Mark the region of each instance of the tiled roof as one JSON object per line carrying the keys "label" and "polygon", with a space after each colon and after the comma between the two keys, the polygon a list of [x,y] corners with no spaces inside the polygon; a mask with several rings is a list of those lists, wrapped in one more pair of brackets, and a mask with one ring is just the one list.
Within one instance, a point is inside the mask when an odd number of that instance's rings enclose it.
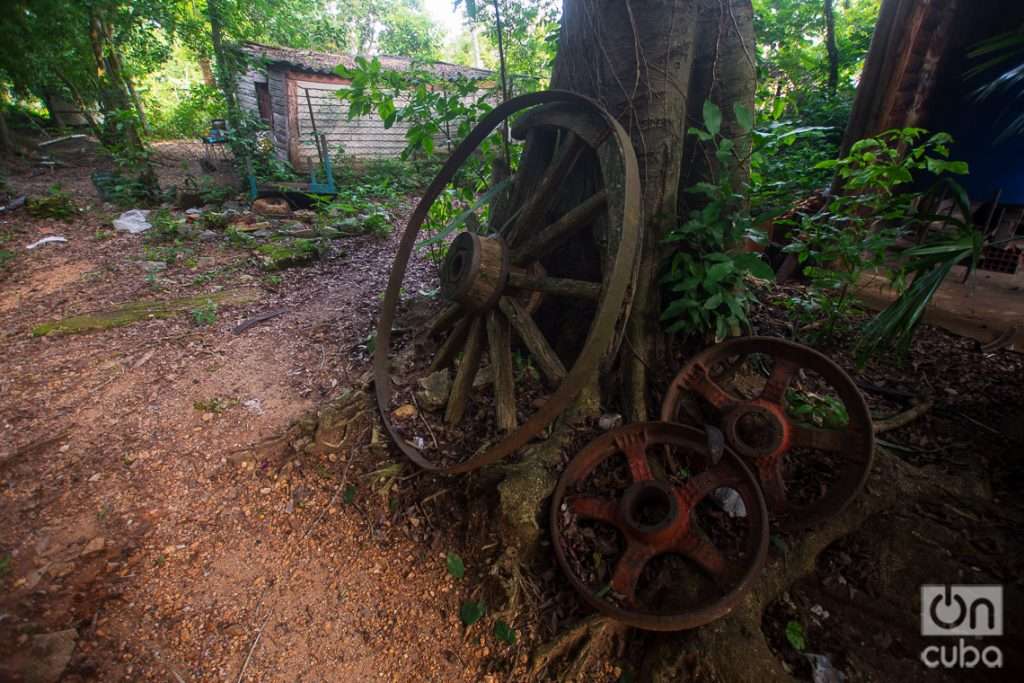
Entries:
{"label": "tiled roof", "polygon": [[[353,55],[343,55],[319,52],[309,50],[272,46],[256,43],[245,43],[242,47],[243,51],[251,56],[265,60],[271,64],[286,64],[307,71],[331,75],[339,64],[350,68],[356,65]],[[492,71],[442,62],[434,62],[423,65],[448,78],[453,78],[460,75],[471,78],[485,78],[493,76]],[[397,71],[408,70],[414,62],[412,58],[395,56],[375,55],[384,69]]]}

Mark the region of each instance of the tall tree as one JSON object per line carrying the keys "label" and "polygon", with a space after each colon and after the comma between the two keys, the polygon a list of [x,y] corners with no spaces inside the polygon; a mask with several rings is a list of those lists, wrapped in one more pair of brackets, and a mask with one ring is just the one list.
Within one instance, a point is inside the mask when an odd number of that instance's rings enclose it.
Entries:
{"label": "tall tree", "polygon": [[[752,10],[751,0],[653,0],[642,3],[609,3],[592,0],[564,0],[562,28],[551,86],[589,95],[618,117],[630,132],[640,165],[645,223],[644,240],[621,363],[621,398],[630,420],[643,420],[649,413],[650,377],[647,370],[664,362],[668,347],[660,324],[661,296],[658,285],[664,237],[692,205],[684,190],[707,178],[712,171],[703,142],[687,131],[700,121],[704,101],[710,101],[730,113],[736,104],[753,110],[755,79]],[[730,116],[721,130],[725,136],[742,139],[742,133]]]}
{"label": "tall tree", "polygon": [[828,89],[830,94],[835,95],[838,86],[839,72],[839,51],[836,41],[834,8],[833,0],[824,0],[825,41],[828,59]]}

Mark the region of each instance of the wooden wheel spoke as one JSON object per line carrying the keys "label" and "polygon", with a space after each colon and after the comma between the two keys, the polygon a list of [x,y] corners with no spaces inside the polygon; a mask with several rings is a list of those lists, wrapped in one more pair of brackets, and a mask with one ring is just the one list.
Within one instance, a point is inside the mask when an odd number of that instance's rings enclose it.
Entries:
{"label": "wooden wheel spoke", "polygon": [[488,313],[486,327],[489,354],[494,383],[496,418],[499,429],[506,432],[513,430],[517,424],[514,381],[511,350],[511,330],[509,320],[498,311],[493,310]]}
{"label": "wooden wheel spoke", "polygon": [[615,438],[615,443],[618,448],[626,457],[629,464],[630,471],[634,481],[645,481],[654,479],[646,453],[647,443],[647,436],[643,431],[622,433]]}
{"label": "wooden wheel spoke", "polygon": [[632,541],[627,544],[626,550],[617,563],[610,583],[611,589],[623,597],[626,604],[631,606],[636,604],[636,587],[640,576],[648,561],[654,556],[654,552],[648,547]]}
{"label": "wooden wheel spoke", "polygon": [[441,311],[430,320],[427,325],[427,332],[428,336],[433,336],[441,333],[452,327],[457,321],[462,310],[458,304],[452,304]]}
{"label": "wooden wheel spoke", "polygon": [[619,509],[617,502],[612,500],[594,496],[577,496],[566,501],[567,509],[578,517],[600,521],[618,527],[620,526]]}
{"label": "wooden wheel spoke", "polygon": [[573,168],[586,146],[573,132],[568,131],[566,138],[556,153],[556,157],[546,169],[542,179],[523,208],[506,237],[508,243],[514,245],[520,242],[524,234],[530,231],[532,227],[543,223],[544,216],[557,195],[557,191]]}
{"label": "wooden wheel spoke", "polygon": [[470,325],[463,356],[458,368],[448,401],[445,418],[448,423],[453,425],[459,423],[464,416],[469,394],[480,363],[483,343],[482,336],[482,319],[478,316],[473,318]]}
{"label": "wooden wheel spoke", "polygon": [[520,289],[543,292],[568,297],[596,301],[600,298],[601,288],[601,283],[572,279],[540,276],[521,270],[512,270],[509,274],[508,285]]}
{"label": "wooden wheel spoke", "polygon": [[460,350],[470,328],[470,318],[462,318],[446,340],[442,344],[438,350],[428,372],[432,373],[450,366],[459,350]]}
{"label": "wooden wheel spoke", "polygon": [[521,266],[535,260],[548,253],[576,230],[590,224],[599,211],[604,210],[608,202],[607,191],[602,189],[592,195],[580,204],[569,211],[556,221],[541,230],[528,240],[512,248],[511,259],[512,264]]}
{"label": "wooden wheel spoke", "polygon": [[509,297],[502,297],[499,302],[499,306],[514,328],[536,362],[540,371],[552,386],[560,384],[567,374],[564,366],[528,312],[516,301]]}
{"label": "wooden wheel spoke", "polygon": [[847,440],[852,436],[848,430],[834,430],[817,428],[794,422],[791,426],[791,446],[834,452],[843,450]]}
{"label": "wooden wheel spoke", "polygon": [[777,358],[774,367],[761,393],[760,398],[767,401],[778,404],[782,404],[787,390],[795,373],[798,369],[798,364],[792,361]]}

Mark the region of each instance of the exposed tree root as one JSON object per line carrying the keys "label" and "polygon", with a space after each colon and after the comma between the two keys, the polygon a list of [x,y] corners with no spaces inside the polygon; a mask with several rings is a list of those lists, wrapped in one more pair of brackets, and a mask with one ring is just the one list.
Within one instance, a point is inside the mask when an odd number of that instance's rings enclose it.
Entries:
{"label": "exposed tree root", "polygon": [[871,476],[864,492],[846,511],[807,533],[788,538],[785,552],[774,554],[760,577],[743,601],[730,616],[689,633],[662,636],[649,651],[644,663],[641,679],[655,681],[725,681],[740,683],[756,683],[791,680],[769,647],[761,629],[763,611],[796,581],[814,572],[819,555],[831,544],[857,530],[870,518],[882,512],[906,507],[918,500],[939,496],[963,496],[984,495],[981,490],[965,491],[963,482],[910,465],[879,447]]}
{"label": "exposed tree root", "polygon": [[610,658],[622,656],[626,642],[626,636],[629,628],[621,623],[600,615],[593,615],[581,621],[538,650],[535,654],[531,666],[530,679],[537,680],[542,674],[552,673],[560,662],[568,662],[568,667],[556,676],[559,681],[584,681],[592,678],[589,674],[596,666]]}

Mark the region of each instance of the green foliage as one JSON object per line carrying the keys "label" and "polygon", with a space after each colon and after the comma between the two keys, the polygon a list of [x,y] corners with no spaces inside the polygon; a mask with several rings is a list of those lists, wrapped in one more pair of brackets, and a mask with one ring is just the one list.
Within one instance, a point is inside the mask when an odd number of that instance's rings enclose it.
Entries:
{"label": "green foliage", "polygon": [[439,137],[446,139],[449,150],[470,131],[477,120],[493,108],[489,101],[493,93],[488,91],[482,79],[472,79],[461,76],[446,78],[432,72],[427,67],[414,65],[407,71],[395,71],[384,69],[377,58],[368,59],[357,55],[353,68],[339,66],[335,72],[350,81],[350,87],[337,91],[337,96],[348,104],[348,119],[373,114],[378,115],[387,129],[399,121],[409,125],[406,135],[407,144],[401,158],[431,156],[434,152],[434,140]]}
{"label": "green foliage", "polygon": [[804,422],[819,427],[837,430],[846,428],[849,422],[849,417],[844,403],[835,396],[818,394],[808,391],[800,391],[790,388],[786,393],[786,413],[800,422]]}
{"label": "green foliage", "polygon": [[794,649],[801,652],[805,650],[807,646],[806,636],[802,624],[796,621],[790,621],[786,624],[785,633],[786,639]]}
{"label": "green foliage", "polygon": [[[699,183],[688,190],[703,201],[703,205],[692,210],[686,222],[670,231],[664,240],[671,248],[662,280],[666,304],[661,317],[669,333],[712,334],[717,341],[738,333],[747,322],[747,307],[752,299],[745,280],[748,275],[765,278],[772,277],[771,269],[757,254],[741,251],[745,240],[759,241],[761,237],[754,227],[748,207],[747,186],[740,181],[742,159],[737,155],[736,142],[721,135],[723,116],[718,107],[708,100],[703,107],[703,128],[692,128],[689,132],[705,144],[717,163],[710,181]],[[733,113],[740,128],[749,135],[753,125],[752,113],[737,105]]]}
{"label": "green foliage", "polygon": [[796,254],[810,282],[810,304],[802,309],[805,322],[815,321],[815,336],[827,338],[835,334],[839,323],[847,320],[854,302],[849,292],[866,271],[885,266],[888,252],[899,238],[913,231],[915,227],[936,217],[920,213],[917,207],[922,194],[910,191],[914,180],[927,175],[967,173],[966,163],[948,160],[952,137],[945,133],[928,134],[922,129],[908,128],[888,131],[854,144],[846,158],[820,162],[817,167],[834,171],[842,186],[842,193],[832,197],[826,207],[815,215],[802,217],[797,236],[783,251]]}
{"label": "green foliage", "polygon": [[397,6],[385,18],[379,41],[379,50],[381,54],[411,57],[422,60],[438,59],[443,40],[442,31],[427,15],[408,6]]}
{"label": "green foliage", "polygon": [[345,488],[342,494],[342,500],[343,504],[348,505],[352,504],[356,497],[357,492],[357,488],[355,485],[349,484]]}
{"label": "green foliage", "polygon": [[984,243],[982,234],[965,223],[959,222],[955,233],[910,249],[902,254],[900,268],[894,280],[907,280],[908,274],[912,282],[889,307],[879,313],[866,324],[856,350],[858,361],[863,364],[874,353],[886,348],[895,348],[898,353],[905,353],[921,320],[926,307],[954,265],[968,263],[968,276],[977,265]]}
{"label": "green foliage", "polygon": [[151,244],[179,244],[186,236],[186,222],[184,218],[176,218],[168,209],[159,209],[149,214],[149,221],[152,227],[144,233],[144,240]]}
{"label": "green foliage", "polygon": [[514,644],[516,640],[516,633],[504,620],[497,620],[494,625],[494,633],[496,638],[500,641],[510,645]]}
{"label": "green foliage", "polygon": [[178,96],[177,101],[172,103],[159,102],[149,108],[150,135],[156,139],[176,139],[183,138],[198,139],[208,134],[211,120],[225,118],[227,114],[226,104],[221,93],[217,88],[196,82],[182,95]]}
{"label": "green foliage", "polygon": [[789,0],[754,0],[754,24],[757,49],[753,51],[757,61],[757,108],[764,118],[777,119],[783,116],[799,117],[803,125],[837,125],[841,128],[845,126],[845,119],[830,121],[807,110],[821,106],[822,101],[849,102],[869,47],[881,0],[836,0],[832,2],[834,15],[839,78],[835,95],[827,92],[829,64],[826,37],[826,24],[823,1]]}
{"label": "green foliage", "polygon": [[476,622],[486,614],[486,604],[482,601],[465,601],[460,608],[460,619],[467,628]]}
{"label": "green foliage", "polygon": [[835,128],[828,126],[804,126],[792,121],[771,121],[753,132],[753,150],[751,158],[751,209],[758,223],[789,210],[795,201],[827,186],[834,175],[831,171],[819,166],[820,162],[836,158],[839,142]]}
{"label": "green foliage", "polygon": [[453,577],[457,579],[463,579],[465,572],[465,567],[462,558],[456,553],[448,552],[446,560],[447,572]]}
{"label": "green foliage", "polygon": [[0,272],[7,268],[9,263],[15,260],[16,256],[13,252],[6,250],[0,249]]}
{"label": "green foliage", "polygon": [[45,218],[69,221],[79,213],[79,209],[69,194],[61,189],[60,185],[56,184],[50,187],[44,196],[27,199],[26,206],[29,215],[35,218]]}
{"label": "green foliage", "polygon": [[198,326],[205,326],[212,325],[216,322],[218,305],[213,300],[208,299],[202,304],[194,308],[190,311],[193,321]]}

